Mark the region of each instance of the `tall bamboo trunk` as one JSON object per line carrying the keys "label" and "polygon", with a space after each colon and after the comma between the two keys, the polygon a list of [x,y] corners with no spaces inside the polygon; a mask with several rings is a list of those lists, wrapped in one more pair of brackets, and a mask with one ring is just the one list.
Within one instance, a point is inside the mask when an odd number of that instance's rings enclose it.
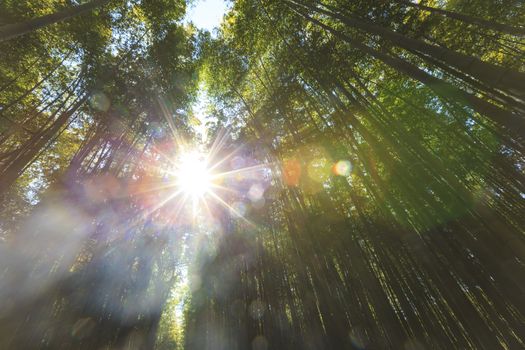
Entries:
{"label": "tall bamboo trunk", "polygon": [[420,10],[426,11],[463,22],[467,24],[471,24],[475,25],[492,30],[510,34],[515,35],[521,36],[525,35],[525,28],[521,27],[516,27],[505,24],[495,22],[476,17],[471,16],[438,8],[431,7],[417,3],[405,0],[398,0],[398,2],[406,6],[416,8]]}
{"label": "tall bamboo trunk", "polygon": [[364,52],[381,61],[391,67],[426,85],[443,98],[451,100],[460,104],[467,104],[479,113],[488,117],[507,132],[515,136],[515,140],[521,140],[525,127],[525,123],[518,117],[514,114],[490,103],[462,90],[447,82],[429,74],[410,63],[397,57],[391,56],[376,50],[351,37],[332,28],[297,8],[291,8],[295,11],[309,21],[323,28],[331,33],[335,36],[347,42],[356,48]]}
{"label": "tall bamboo trunk", "polygon": [[332,6],[322,5],[331,11],[307,4],[299,4],[298,2],[286,0],[287,3],[297,10],[299,7],[305,10],[308,9],[315,12],[320,13],[341,21],[344,24],[367,33],[378,35],[387,40],[404,49],[419,51],[422,55],[437,59],[469,75],[490,86],[494,86],[520,100],[524,98],[525,92],[525,74],[502,67],[497,66],[480,60],[472,56],[468,56],[445,48],[432,45],[424,42],[420,40],[414,39],[350,15],[342,15],[338,9]]}
{"label": "tall bamboo trunk", "polygon": [[59,22],[75,17],[107,4],[111,0],[94,0],[94,1],[63,10],[58,12],[33,19],[26,21],[26,22],[10,24],[0,27],[0,42],[9,40],[23,35],[36,30],[50,25]]}
{"label": "tall bamboo trunk", "polygon": [[21,155],[14,160],[6,169],[2,169],[2,181],[0,184],[0,194],[2,194],[9,189],[12,184],[14,183],[27,167],[43,149],[49,146],[50,142],[63,126],[65,126],[72,115],[74,115],[87,99],[87,97],[82,97],[67,111],[63,112],[61,116],[53,123],[51,127],[36,139],[34,144],[29,150],[23,150]]}

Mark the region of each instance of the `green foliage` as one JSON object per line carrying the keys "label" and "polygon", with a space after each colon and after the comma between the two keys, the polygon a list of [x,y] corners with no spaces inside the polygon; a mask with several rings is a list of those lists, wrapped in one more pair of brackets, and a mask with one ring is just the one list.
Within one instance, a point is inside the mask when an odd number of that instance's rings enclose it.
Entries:
{"label": "green foliage", "polygon": [[[524,37],[500,30],[498,23],[522,31],[525,15],[521,1],[455,1],[241,0],[233,2],[217,37],[181,23],[189,2],[180,0],[116,0],[79,16],[52,24],[0,44],[0,239],[15,242],[30,217],[54,219],[26,234],[47,248],[54,237],[68,243],[86,228],[70,257],[68,249],[30,249],[21,276],[46,276],[57,286],[26,302],[21,311],[0,308],[4,331],[31,328],[43,345],[52,348],[99,348],[103,347],[212,349],[483,348],[520,348],[524,347],[523,272],[525,192],[523,132],[525,128]],[[198,121],[191,111],[202,86],[208,97],[210,143],[229,129],[224,154],[240,149],[254,162],[268,165],[273,176],[261,202],[247,205],[245,221],[214,207],[221,233],[196,237],[192,247],[183,222],[170,229],[172,212],[164,213],[158,189],[170,188],[161,179],[173,166],[170,155],[178,152],[180,140],[191,140]],[[0,4],[0,25],[20,23],[78,5],[75,0],[5,1]],[[0,337],[0,347],[5,344],[27,345],[31,341],[15,331],[12,337]],[[45,328],[30,313],[75,328]],[[224,195],[226,203],[248,201],[242,190]]]}
{"label": "green foliage", "polygon": [[[523,222],[515,213],[523,211],[522,137],[499,124],[488,112],[475,109],[471,95],[518,117],[524,108],[510,87],[485,85],[481,71],[465,73],[445,56],[457,53],[478,58],[491,70],[503,65],[517,73],[523,69],[523,38],[412,8],[395,1],[236,1],[217,39],[203,38],[203,75],[217,120],[216,131],[226,126],[238,131],[236,143],[265,148],[258,161],[274,163],[275,188],[262,210],[251,210],[247,217],[257,223],[257,231],[238,224],[212,261],[202,267],[203,279],[224,278],[230,282],[206,285],[193,294],[208,302],[192,304],[187,323],[187,349],[204,348],[212,343],[194,340],[200,333],[214,334],[217,348],[249,348],[258,336],[264,336],[269,348],[387,348],[432,346],[435,341],[446,347],[478,347],[492,341],[495,347],[522,343],[522,337],[507,331],[506,322],[517,324],[523,316],[504,315],[504,305],[497,306],[500,294],[517,302],[516,296],[503,291],[520,280],[501,272],[498,287],[491,286],[489,274],[470,275],[475,268],[500,271],[497,260],[521,254],[507,244],[501,253],[485,249],[504,237],[523,237]],[[491,10],[496,3],[477,7],[472,1],[447,2],[447,10],[516,26],[524,13],[511,6]],[[492,310],[508,320],[496,326],[500,343],[489,337],[480,340],[479,334],[490,330],[482,325],[489,299]],[[337,176],[327,168],[339,160],[349,161],[353,169],[349,175]],[[467,326],[459,315],[465,313],[468,304],[478,310],[467,317],[482,322]],[[455,319],[461,330],[434,324],[437,319]],[[468,279],[481,289],[476,296],[460,285]],[[253,316],[253,305],[263,303],[265,316]],[[448,48],[437,58],[424,48]],[[506,223],[504,229],[495,229],[498,216]],[[231,252],[228,247],[246,247],[242,253]],[[416,40],[417,46],[409,47],[404,40]],[[430,305],[421,299],[424,294],[433,300]],[[460,252],[465,248],[476,263]],[[234,304],[240,310],[230,319]],[[252,247],[254,240],[265,249]],[[424,2],[429,6],[440,6],[435,2]],[[234,264],[233,273],[225,267]]]}

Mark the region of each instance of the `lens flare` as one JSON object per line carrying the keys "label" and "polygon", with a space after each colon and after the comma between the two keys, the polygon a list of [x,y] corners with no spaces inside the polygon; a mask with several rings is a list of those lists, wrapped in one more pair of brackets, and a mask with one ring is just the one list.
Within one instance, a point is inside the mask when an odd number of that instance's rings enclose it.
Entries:
{"label": "lens flare", "polygon": [[340,160],[334,165],[333,170],[333,171],[336,175],[348,177],[350,174],[352,170],[352,165],[350,161],[346,160]]}

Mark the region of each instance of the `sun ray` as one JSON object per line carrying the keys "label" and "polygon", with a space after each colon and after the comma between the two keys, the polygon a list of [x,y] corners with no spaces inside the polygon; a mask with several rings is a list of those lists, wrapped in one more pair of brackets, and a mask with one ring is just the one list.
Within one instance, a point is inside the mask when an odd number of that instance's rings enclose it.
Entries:
{"label": "sun ray", "polygon": [[210,149],[208,156],[211,159],[213,159],[219,151],[220,151],[227,140],[228,130],[224,129],[220,129],[218,134],[213,143]]}
{"label": "sun ray", "polygon": [[[131,222],[121,225],[119,225],[124,227],[118,227],[124,231],[125,231],[133,227],[137,226],[145,220],[147,219],[158,210],[164,206],[170,201],[178,196],[183,192],[177,191],[170,194],[163,200],[155,206],[147,210],[133,219]],[[185,199],[180,202],[179,210],[176,212],[174,217],[176,218],[180,209],[185,203]]]}
{"label": "sun ray", "polygon": [[237,190],[233,188],[226,187],[218,184],[212,184],[211,187],[222,191],[228,192],[234,194],[238,194],[241,193]]}
{"label": "sun ray", "polygon": [[220,160],[215,163],[214,164],[210,169],[210,171],[212,171],[221,165],[226,161],[232,157],[238,152],[242,149],[242,146],[239,146],[231,152],[225,156]]}
{"label": "sun ray", "polygon": [[261,169],[265,169],[270,165],[264,164],[260,164],[258,165],[241,168],[225,172],[220,173],[213,175],[212,179],[228,176],[245,172],[248,172]]}
{"label": "sun ray", "polygon": [[255,226],[252,222],[247,219],[244,215],[240,213],[234,208],[213,192],[210,192],[210,195],[214,198],[221,204],[226,208],[232,212],[237,216],[247,223],[252,226]]}
{"label": "sun ray", "polygon": [[144,220],[146,218],[161,208],[165,205],[170,201],[172,200],[183,193],[183,191],[182,190],[178,190],[169,195],[163,200],[145,213],[143,216]]}

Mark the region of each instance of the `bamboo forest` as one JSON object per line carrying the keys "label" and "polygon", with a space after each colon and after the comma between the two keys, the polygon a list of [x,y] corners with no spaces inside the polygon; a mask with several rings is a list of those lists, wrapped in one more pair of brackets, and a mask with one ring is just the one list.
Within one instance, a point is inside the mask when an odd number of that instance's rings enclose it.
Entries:
{"label": "bamboo forest", "polygon": [[0,349],[151,350],[487,349],[525,349],[525,1],[513,0],[0,0]]}

